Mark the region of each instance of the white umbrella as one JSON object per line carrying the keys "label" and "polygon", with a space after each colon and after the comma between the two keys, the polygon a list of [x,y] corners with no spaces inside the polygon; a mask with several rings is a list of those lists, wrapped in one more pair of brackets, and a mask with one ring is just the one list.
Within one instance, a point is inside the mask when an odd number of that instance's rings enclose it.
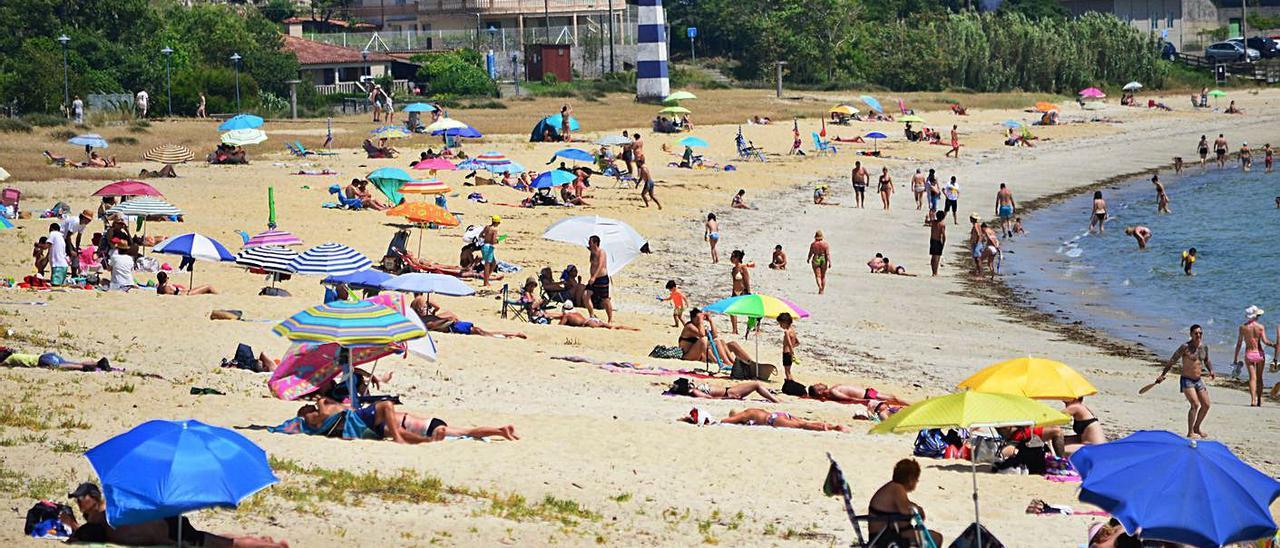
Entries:
{"label": "white umbrella", "polygon": [[647,241],[634,229],[622,221],[598,216],[584,216],[564,219],[553,224],[544,232],[543,237],[547,239],[586,247],[591,236],[600,236],[601,246],[607,254],[607,269],[610,276],[614,275],[642,253],[643,247],[647,253]]}
{"label": "white umbrella", "polygon": [[223,133],[220,140],[225,144],[236,146],[242,146],[262,143],[268,139],[267,135],[261,129],[237,129]]}
{"label": "white umbrella", "polygon": [[1136,81],[1132,81],[1127,84],[1123,86],[1123,90],[1128,91],[1135,91],[1143,87],[1143,85]]}
{"label": "white umbrella", "polygon": [[10,176],[9,172],[8,172],[2,168],[0,168],[0,181],[2,181],[7,180]]}
{"label": "white umbrella", "polygon": [[457,129],[461,129],[468,128],[468,125],[458,120],[446,117],[443,117],[424,128],[426,132],[430,132],[442,130]]}

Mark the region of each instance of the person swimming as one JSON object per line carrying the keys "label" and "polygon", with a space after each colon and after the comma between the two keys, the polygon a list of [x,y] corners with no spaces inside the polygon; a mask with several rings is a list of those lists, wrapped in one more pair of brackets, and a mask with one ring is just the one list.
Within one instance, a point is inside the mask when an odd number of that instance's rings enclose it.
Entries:
{"label": "person swimming", "polygon": [[1197,259],[1197,252],[1196,248],[1192,247],[1182,253],[1181,260],[1181,265],[1184,271],[1184,274],[1189,276],[1193,275],[1192,270],[1193,266]]}

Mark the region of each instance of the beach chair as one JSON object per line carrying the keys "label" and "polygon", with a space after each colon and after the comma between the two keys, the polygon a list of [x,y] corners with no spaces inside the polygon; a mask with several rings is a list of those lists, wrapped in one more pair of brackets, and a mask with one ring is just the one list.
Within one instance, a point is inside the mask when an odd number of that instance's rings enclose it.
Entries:
{"label": "beach chair", "polygon": [[[912,545],[922,548],[938,548],[924,526],[918,512],[908,515],[904,514],[858,515],[853,509],[851,491],[840,467],[831,455],[827,453],[830,466],[822,489],[826,496],[840,496],[847,516],[855,532],[856,541],[851,545],[860,548],[907,548]],[[912,529],[903,531],[891,526],[886,527],[873,537],[863,535],[861,523],[881,522],[889,525],[909,521],[913,523]]]}
{"label": "beach chair", "polygon": [[6,188],[2,191],[0,191],[0,205],[2,205],[6,208],[12,208],[12,213],[16,219],[20,209],[20,205],[21,191],[15,188]]}
{"label": "beach chair", "polygon": [[504,284],[501,291],[502,308],[500,313],[500,317],[505,319],[509,317],[531,323],[533,315],[531,309],[530,304],[519,299],[512,299],[510,296],[510,289],[509,284]]}
{"label": "beach chair", "polygon": [[816,152],[819,155],[830,153],[838,153],[838,149],[828,141],[823,141],[817,132],[811,132],[811,134],[814,144]]}
{"label": "beach chair", "polygon": [[331,152],[324,152],[306,149],[299,140],[295,140],[293,144],[293,149],[296,149],[301,156],[315,155],[320,156],[332,156],[337,155],[337,153]]}
{"label": "beach chair", "polygon": [[736,139],[736,145],[739,158],[743,161],[748,161],[752,159],[757,159],[762,162],[766,162],[762,149],[754,146],[754,144],[746,141],[739,135]]}
{"label": "beach chair", "polygon": [[293,143],[285,142],[284,145],[288,151],[292,156],[299,157],[305,157],[306,153],[295,146]]}
{"label": "beach chair", "polygon": [[329,187],[329,193],[335,195],[338,202],[343,208],[354,209],[363,209],[363,204],[361,200],[353,198],[346,197],[340,185],[335,184]]}
{"label": "beach chair", "polygon": [[78,167],[76,164],[70,161],[65,157],[57,156],[47,151],[43,151],[43,155],[48,163],[62,167]]}

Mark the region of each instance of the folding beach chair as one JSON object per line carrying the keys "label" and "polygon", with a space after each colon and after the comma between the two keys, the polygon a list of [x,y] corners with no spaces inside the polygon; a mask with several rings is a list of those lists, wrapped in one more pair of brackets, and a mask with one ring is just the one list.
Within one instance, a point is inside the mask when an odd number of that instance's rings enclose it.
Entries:
{"label": "folding beach chair", "polygon": [[299,140],[295,140],[292,148],[297,150],[298,154],[302,156],[314,155],[323,156],[332,156],[337,155],[337,153],[331,152],[324,152],[306,149]]}
{"label": "folding beach chair", "polygon": [[530,304],[519,299],[510,299],[509,284],[504,284],[501,291],[502,307],[500,317],[505,319],[510,316],[511,318],[528,322],[532,322],[532,313]]}
{"label": "folding beach chair", "polygon": [[[851,492],[842,470],[831,454],[827,453],[830,466],[822,489],[826,496],[841,496],[847,516],[855,532],[856,540],[852,545],[859,548],[908,548],[916,545],[922,548],[938,548],[924,526],[923,521],[915,511],[912,515],[898,514],[859,515],[853,510]],[[877,522],[886,523],[885,527],[873,537],[863,535],[861,525],[863,523]],[[913,522],[913,527],[906,530],[899,530],[896,525],[906,521]]]}
{"label": "folding beach chair", "polygon": [[762,149],[755,147],[753,143],[746,141],[740,130],[735,139],[735,143],[740,160],[747,161],[753,159],[757,159],[762,162],[766,162]]}
{"label": "folding beach chair", "polygon": [[299,157],[305,157],[306,153],[298,148],[294,143],[285,142],[284,145],[288,151],[292,156]]}
{"label": "folding beach chair", "polygon": [[0,191],[0,204],[7,208],[11,207],[15,217],[16,217],[20,209],[20,205],[21,191],[15,188],[6,188],[2,191]]}
{"label": "folding beach chair", "polygon": [[817,132],[811,132],[812,137],[817,154],[821,155],[829,153],[838,153],[838,149],[829,141],[825,141],[821,139]]}

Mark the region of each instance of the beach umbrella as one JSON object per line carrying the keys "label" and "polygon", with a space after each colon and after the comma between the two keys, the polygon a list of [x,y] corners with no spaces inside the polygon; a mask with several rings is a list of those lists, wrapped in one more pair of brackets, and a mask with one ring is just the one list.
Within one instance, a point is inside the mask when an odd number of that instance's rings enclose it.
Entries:
{"label": "beach umbrella", "polygon": [[406,182],[399,188],[399,192],[403,194],[420,194],[425,195],[442,194],[450,192],[451,188],[440,180],[432,179],[433,180],[413,181]]}
{"label": "beach umbrella", "polygon": [[633,143],[633,140],[629,137],[622,135],[606,135],[594,141],[595,144],[607,146],[615,146],[628,145]]}
{"label": "beach umbrella", "polygon": [[678,106],[669,106],[660,110],[658,114],[689,114],[692,112],[690,110],[684,107]]}
{"label": "beach umbrella", "polygon": [[437,110],[435,106],[425,103],[417,102],[406,105],[403,109],[404,112],[433,112]]}
{"label": "beach umbrella", "polygon": [[226,132],[235,130],[254,129],[261,127],[264,122],[263,118],[250,114],[239,114],[228,119],[218,126],[218,132]]}
{"label": "beach umbrella", "polygon": [[474,161],[491,173],[520,173],[526,170],[521,165],[511,160],[501,153],[497,151],[488,151],[476,157]]}
{"label": "beach umbrella", "polygon": [[[758,294],[749,294],[722,299],[703,308],[703,310],[732,316],[741,316],[759,320],[763,318],[775,318],[781,314],[786,313],[795,318],[808,318],[810,313],[791,302],[780,298]],[[760,337],[756,336],[756,355],[758,359]]]}
{"label": "beach umbrella", "polygon": [[708,147],[709,143],[704,139],[692,136],[688,136],[683,138],[676,143],[679,145],[689,147]]}
{"label": "beach umbrella", "polygon": [[421,317],[411,307],[412,300],[403,293],[393,291],[380,293],[364,300],[386,306],[409,319],[412,323],[427,332],[423,337],[409,340],[404,343],[409,353],[434,362],[437,358],[437,348]]}
{"label": "beach umbrella", "polygon": [[469,126],[461,128],[455,128],[436,130],[431,131],[431,135],[435,136],[439,136],[443,135],[452,137],[475,138],[479,138],[483,136],[481,132]]}
{"label": "beach umbrella", "polygon": [[[152,253],[172,254],[195,260],[218,262],[230,262],[235,261],[235,256],[216,240],[194,233],[186,233],[165,240],[152,248]],[[189,284],[194,286],[194,263],[189,266],[190,275]]]}
{"label": "beach umbrella", "polygon": [[384,167],[375,170],[369,173],[366,178],[388,198],[392,204],[400,203],[403,198],[399,190],[403,184],[414,179],[409,173],[402,169],[394,167]]}
{"label": "beach umbrella", "polygon": [[857,109],[849,105],[840,104],[832,108],[827,112],[832,113],[838,113],[848,115],[852,115],[857,113],[859,111]]}
{"label": "beach umbrella", "polygon": [[878,152],[878,140],[887,138],[887,136],[880,132],[869,132],[863,137],[873,139],[873,150]]}
{"label": "beach umbrella", "polygon": [[1280,482],[1240,460],[1223,444],[1213,441],[1187,439],[1168,431],[1138,431],[1124,438],[1103,444],[1085,446],[1069,458],[1082,477],[1079,499],[1109,512],[1132,534],[1139,535],[1145,540],[1160,540],[1194,546],[1221,546],[1267,538],[1275,534],[1277,527],[1269,508],[1280,494]]}
{"label": "beach umbrella", "polygon": [[1018,128],[1023,126],[1022,122],[1015,120],[1010,119],[1003,122],[1002,123],[1003,126],[1011,128]]}
{"label": "beach umbrella", "polygon": [[[286,351],[267,383],[274,397],[285,400],[294,400],[315,392],[342,373],[342,367],[338,361],[341,345],[334,343],[319,343],[301,342],[293,345]],[[405,351],[404,343],[350,348],[352,367],[372,362],[391,355],[403,355]]]}
{"label": "beach umbrella", "polygon": [[1042,112],[1047,112],[1060,110],[1058,106],[1052,103],[1042,101],[1035,104],[1035,110]]}
{"label": "beach umbrella", "polygon": [[563,219],[550,225],[542,236],[546,239],[586,247],[590,236],[600,236],[601,246],[607,254],[607,271],[610,276],[614,275],[642,253],[642,248],[647,248],[648,243],[634,228],[619,220],[596,216],[581,216]]}
{"label": "beach umbrella", "polygon": [[160,192],[150,185],[144,182],[132,180],[124,180],[107,184],[92,195],[97,197],[116,196],[163,196]]}
{"label": "beach umbrella", "polygon": [[359,289],[381,289],[381,284],[394,276],[380,270],[374,269],[365,270],[348,274],[329,276],[323,279],[321,284],[332,285],[342,284]]}
{"label": "beach umbrella", "polygon": [[426,160],[422,160],[416,163],[412,167],[412,169],[427,170],[435,171],[442,170],[453,170],[457,169],[457,165],[447,159],[441,158],[431,158]]}
{"label": "beach umbrella", "polygon": [[475,290],[456,277],[442,274],[426,273],[415,273],[397,275],[379,285],[381,289],[407,292],[412,293],[436,293],[448,296],[469,296],[475,294]]}
{"label": "beach umbrella", "polygon": [[469,128],[471,127],[466,124],[453,118],[446,117],[442,117],[426,127],[425,130],[433,133],[437,131],[441,131],[453,129],[454,130]]}
{"label": "beach umbrella", "polygon": [[390,125],[377,128],[370,131],[370,137],[378,139],[398,139],[408,137],[412,135],[404,126],[396,125]]}
{"label": "beach umbrella", "polygon": [[294,272],[291,262],[299,256],[298,252],[280,245],[261,245],[245,248],[235,255],[235,264],[253,269],[257,269],[273,273],[289,274]]}
{"label": "beach umbrella", "polygon": [[1076,371],[1064,363],[1054,360],[1042,358],[1022,357],[990,365],[961,382],[956,388],[989,393],[1014,394],[1033,399],[1046,399],[1069,400],[1096,394],[1098,390]]}
{"label": "beach umbrella", "polygon": [[531,182],[531,186],[536,189],[551,188],[571,183],[576,179],[575,175],[566,171],[555,169],[540,174]]}
{"label": "beach umbrella", "polygon": [[696,95],[690,92],[681,90],[672,93],[663,99],[663,102],[672,102],[684,100],[690,100],[697,99]]}
{"label": "beach umbrella", "polygon": [[1135,91],[1142,88],[1143,86],[1142,84],[1136,81],[1131,81],[1123,86],[1122,90],[1129,91]]}
{"label": "beach umbrella", "polygon": [[872,97],[868,95],[862,95],[859,99],[870,108],[876,112],[883,113],[883,109],[879,101]]}
{"label": "beach umbrella", "polygon": [[[886,420],[873,427],[869,432],[878,434],[895,433],[916,433],[924,429],[946,429],[950,428],[969,429],[988,427],[1061,425],[1071,421],[1071,417],[1030,399],[1016,395],[966,391],[928,399],[903,408]],[[980,525],[976,463],[971,459],[975,521]],[[980,535],[977,545],[982,546]]]}
{"label": "beach umbrella", "polygon": [[1091,87],[1080,90],[1078,93],[1080,96],[1088,98],[1104,98],[1106,95],[1099,89],[1095,87]]}
{"label": "beach umbrella", "polygon": [[98,134],[81,134],[83,135],[78,135],[68,140],[68,143],[76,145],[92,147],[93,148],[106,148],[109,146],[107,141]]}
{"label": "beach umbrella", "polygon": [[925,123],[925,120],[917,115],[912,114],[910,115],[903,116],[897,119],[898,122],[902,122],[904,123],[908,122],[917,123]]}
{"label": "beach umbrella", "polygon": [[249,238],[243,245],[245,248],[270,245],[275,246],[282,246],[299,245],[304,244],[302,240],[293,234],[287,231],[273,229],[255,235]]}
{"label": "beach umbrella", "polygon": [[267,135],[259,129],[235,129],[222,134],[221,141],[225,144],[236,146],[243,146],[257,144],[261,143],[267,140]]}
{"label": "beach umbrella", "polygon": [[1215,89],[1208,92],[1207,95],[1211,97],[1223,97],[1227,95],[1227,93],[1219,89]]}
{"label": "beach umbrella", "polygon": [[5,170],[4,168],[0,168],[0,181],[2,181],[6,180],[10,178],[10,173]]}
{"label": "beach umbrella", "polygon": [[181,215],[182,211],[165,201],[152,196],[143,196],[121,202],[109,210],[110,213],[117,213],[128,216],[137,216],[144,217],[157,215],[166,216]]}
{"label": "beach umbrella", "polygon": [[454,214],[434,204],[426,202],[406,202],[385,211],[386,215],[404,217],[413,222],[423,224],[433,224],[439,226],[459,226],[459,221]]}
{"label": "beach umbrella", "polygon": [[288,266],[298,274],[323,276],[348,274],[371,268],[373,264],[369,258],[345,245],[329,242],[310,248],[291,261]]}
{"label": "beach umbrella", "polygon": [[169,144],[164,144],[152,148],[142,155],[145,160],[152,161],[168,165],[183,163],[194,159],[194,154],[185,146]]}
{"label": "beach umbrella", "polygon": [[[549,116],[544,119],[546,123],[558,131],[562,126],[562,115],[558,113]],[[580,130],[580,125],[576,118],[569,116],[569,131],[576,131]]]}
{"label": "beach umbrella", "polygon": [[268,464],[266,453],[251,441],[235,431],[194,420],[152,420],[141,424],[94,447],[84,454],[99,477],[106,505],[106,521],[115,528],[178,516],[185,513],[212,507],[233,508],[246,498],[279,481]]}
{"label": "beach umbrella", "polygon": [[553,158],[558,157],[574,161],[592,162],[596,159],[593,154],[584,150],[576,148],[567,148],[554,152]]}

